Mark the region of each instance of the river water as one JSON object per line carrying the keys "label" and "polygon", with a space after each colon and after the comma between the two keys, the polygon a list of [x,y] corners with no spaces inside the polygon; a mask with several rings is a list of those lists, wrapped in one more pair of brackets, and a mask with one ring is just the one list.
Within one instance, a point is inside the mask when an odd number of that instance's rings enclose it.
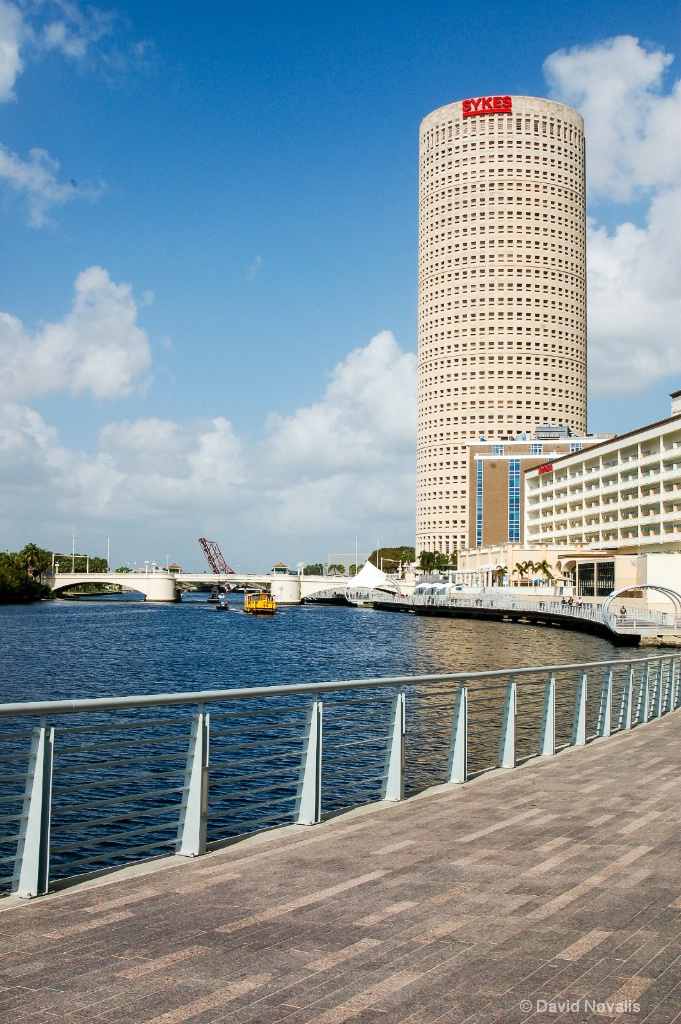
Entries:
{"label": "river water", "polygon": [[306,605],[280,608],[274,618],[253,617],[240,613],[240,598],[231,598],[235,614],[217,613],[204,597],[190,597],[175,605],[151,604],[125,595],[123,599],[110,598],[44,602],[30,606],[0,606],[0,702],[139,694],[278,683],[293,683],[446,672],[478,671],[631,657],[631,652],[616,647],[607,640],[581,633],[510,623],[414,616],[338,606]]}
{"label": "river water", "polygon": [[[193,691],[263,685],[495,670],[641,657],[649,652],[614,647],[608,640],[580,633],[513,623],[427,617],[329,605],[281,607],[273,618],[245,616],[238,595],[230,597],[231,611],[218,614],[203,595],[190,595],[177,605],[150,605],[130,594],[115,598],[88,598],[0,608],[0,703]],[[79,874],[174,849],[192,709],[181,706],[158,710],[112,712],[56,718],[49,723],[56,727],[51,876]],[[301,744],[310,698],[299,698],[211,704],[209,841],[218,841],[293,820],[301,760]],[[381,797],[392,692],[325,693],[323,705],[324,741],[322,811],[330,812]],[[409,792],[445,779],[452,718],[453,686],[413,685],[407,690],[406,783]],[[26,770],[32,719],[0,721],[2,756],[16,758],[5,762],[0,783],[0,813],[20,815],[24,789],[19,772]],[[520,753],[536,751],[544,678],[526,683],[518,739]],[[481,769],[495,762],[500,730],[470,729],[470,766]],[[568,743],[577,672],[559,679],[557,733]],[[503,690],[471,692],[471,723],[500,714]],[[11,823],[0,830],[0,889],[9,888],[16,841]]]}

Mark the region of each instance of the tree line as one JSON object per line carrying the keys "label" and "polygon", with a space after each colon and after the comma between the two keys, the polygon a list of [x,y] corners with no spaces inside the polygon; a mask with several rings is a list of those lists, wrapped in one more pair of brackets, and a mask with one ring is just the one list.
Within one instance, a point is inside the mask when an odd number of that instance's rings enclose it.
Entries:
{"label": "tree line", "polygon": [[52,590],[41,582],[40,575],[52,569],[53,564],[61,563],[62,571],[71,571],[72,565],[76,572],[85,572],[88,567],[91,572],[107,572],[107,559],[80,554],[57,553],[43,549],[33,543],[29,543],[18,552],[0,552],[0,604],[25,603],[54,597]]}
{"label": "tree line", "polygon": [[51,590],[42,584],[39,577],[43,571],[51,565],[51,553],[30,543],[18,552],[0,552],[0,603],[28,603],[53,596]]}

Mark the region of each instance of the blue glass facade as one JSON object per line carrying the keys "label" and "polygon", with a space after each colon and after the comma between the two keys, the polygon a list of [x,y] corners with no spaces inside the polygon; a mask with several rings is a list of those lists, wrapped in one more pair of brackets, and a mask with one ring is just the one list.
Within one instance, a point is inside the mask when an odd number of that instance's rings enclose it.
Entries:
{"label": "blue glass facade", "polygon": [[476,546],[481,548],[483,537],[483,460],[478,458],[476,470]]}
{"label": "blue glass facade", "polygon": [[521,462],[520,458],[513,458],[509,460],[508,477],[508,542],[520,542],[520,537],[521,468]]}

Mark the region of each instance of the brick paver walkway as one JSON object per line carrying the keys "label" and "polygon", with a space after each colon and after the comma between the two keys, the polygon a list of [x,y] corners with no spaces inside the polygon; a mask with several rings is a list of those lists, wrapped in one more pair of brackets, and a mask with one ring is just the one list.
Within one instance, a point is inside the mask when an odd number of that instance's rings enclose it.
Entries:
{"label": "brick paver walkway", "polygon": [[165,867],[133,877],[112,877],[11,909],[0,914],[1,1021],[127,1024],[206,1024],[210,1022],[312,1024],[428,1024],[617,1020],[666,1024],[681,1019],[681,867],[678,848],[681,813],[681,712],[626,734],[460,787],[444,787],[399,805],[383,805],[334,819],[314,828],[297,827],[258,837],[192,862],[170,860]]}

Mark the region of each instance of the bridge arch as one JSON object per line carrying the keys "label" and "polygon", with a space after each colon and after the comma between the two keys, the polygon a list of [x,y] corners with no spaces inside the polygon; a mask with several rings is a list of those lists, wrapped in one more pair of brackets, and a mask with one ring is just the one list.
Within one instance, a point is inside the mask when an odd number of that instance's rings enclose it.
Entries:
{"label": "bridge arch", "polygon": [[47,577],[46,581],[51,590],[55,593],[85,584],[117,584],[128,590],[141,593],[148,601],[167,603],[175,602],[181,598],[172,574],[160,573],[139,574],[135,573],[126,574],[106,573],[59,573]]}
{"label": "bridge arch", "polygon": [[617,614],[610,611],[612,603],[618,598],[634,590],[651,590],[663,594],[670,599],[674,608],[674,616],[676,624],[681,623],[681,594],[670,588],[659,585],[649,584],[634,584],[613,592],[605,598],[602,607],[603,620],[612,632],[617,633]]}

